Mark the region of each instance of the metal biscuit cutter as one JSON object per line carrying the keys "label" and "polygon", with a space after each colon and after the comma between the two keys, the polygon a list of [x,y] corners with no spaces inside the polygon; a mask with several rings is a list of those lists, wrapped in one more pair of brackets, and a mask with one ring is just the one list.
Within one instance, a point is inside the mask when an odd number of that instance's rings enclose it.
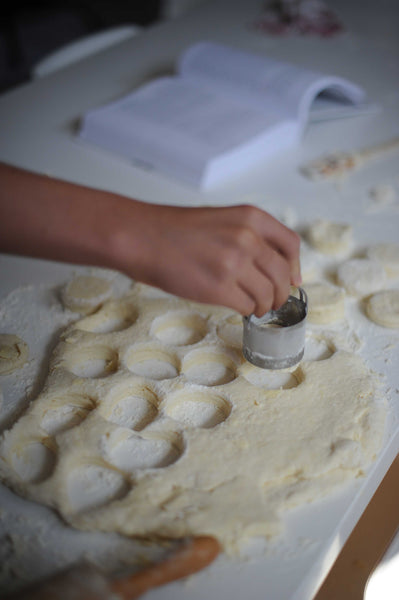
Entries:
{"label": "metal biscuit cutter", "polygon": [[285,303],[279,309],[269,311],[259,318],[253,315],[243,317],[243,353],[245,358],[254,365],[266,369],[281,369],[293,366],[301,360],[304,354],[305,336],[305,327],[308,303],[306,293],[302,288],[298,288],[298,297],[290,295]]}

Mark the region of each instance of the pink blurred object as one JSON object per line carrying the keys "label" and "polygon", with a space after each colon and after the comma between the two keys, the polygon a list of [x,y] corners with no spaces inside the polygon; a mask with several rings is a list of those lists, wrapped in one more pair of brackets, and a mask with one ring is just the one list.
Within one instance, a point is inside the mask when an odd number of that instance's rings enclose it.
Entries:
{"label": "pink blurred object", "polygon": [[318,35],[322,37],[328,37],[341,32],[344,28],[342,23],[332,10],[323,2],[319,0],[272,0],[266,4],[265,8],[261,16],[254,24],[255,28],[266,33],[277,35],[295,34],[306,35]]}

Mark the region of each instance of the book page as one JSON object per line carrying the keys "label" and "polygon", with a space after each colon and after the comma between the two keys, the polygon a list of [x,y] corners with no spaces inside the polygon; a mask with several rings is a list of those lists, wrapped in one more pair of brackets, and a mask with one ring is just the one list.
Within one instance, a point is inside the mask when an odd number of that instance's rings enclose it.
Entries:
{"label": "book page", "polygon": [[208,164],[216,157],[226,154],[260,136],[275,134],[278,127],[283,123],[287,145],[292,145],[296,130],[294,122],[288,128],[280,112],[276,110],[267,112],[246,105],[233,98],[229,98],[212,91],[208,87],[202,88],[192,81],[178,78],[160,78],[140,88],[132,94],[110,105],[90,112],[86,116],[80,133],[81,137],[137,161],[198,184]]}
{"label": "book page", "polygon": [[330,86],[334,88],[334,96],[353,103],[361,102],[365,95],[361,88],[342,78],[326,76],[321,73],[280,61],[211,42],[202,42],[190,47],[184,54],[179,64],[179,72],[185,78],[193,79],[254,106],[268,110],[278,107],[292,118],[306,119],[311,103],[318,94]]}

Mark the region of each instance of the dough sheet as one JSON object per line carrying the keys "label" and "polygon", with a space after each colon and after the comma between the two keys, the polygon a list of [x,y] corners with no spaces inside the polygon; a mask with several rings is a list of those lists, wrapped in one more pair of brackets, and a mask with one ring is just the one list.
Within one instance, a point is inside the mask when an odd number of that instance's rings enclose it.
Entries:
{"label": "dough sheet", "polygon": [[378,398],[378,379],[357,355],[327,340],[329,352],[309,354],[299,366],[287,371],[265,371],[247,363],[241,353],[242,318],[228,309],[198,304],[161,294],[144,285],[136,285],[120,298],[109,300],[94,314],[80,318],[66,328],[52,354],[44,387],[20,418],[0,438],[0,475],[18,494],[55,508],[67,522],[78,529],[112,531],[148,539],[170,538],[206,534],[216,536],[230,553],[247,537],[276,535],[280,530],[284,510],[326,495],[349,478],[360,477],[377,455],[384,433],[385,406]]}

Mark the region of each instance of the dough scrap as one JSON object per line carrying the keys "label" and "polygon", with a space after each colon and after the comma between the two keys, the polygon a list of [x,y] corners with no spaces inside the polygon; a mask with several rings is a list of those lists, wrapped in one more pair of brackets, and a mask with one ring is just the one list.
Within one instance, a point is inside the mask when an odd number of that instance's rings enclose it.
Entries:
{"label": "dough scrap", "polygon": [[383,206],[390,205],[394,204],[397,199],[396,191],[393,185],[389,184],[379,184],[371,188],[369,192],[371,198],[372,198],[376,205]]}
{"label": "dough scrap", "polygon": [[399,277],[399,245],[394,243],[380,243],[369,247],[366,252],[367,258],[381,263],[384,267],[389,278],[390,277]]}
{"label": "dough scrap", "polygon": [[312,248],[303,240],[301,240],[300,253],[301,274],[304,282],[311,281],[316,278],[319,268],[318,260],[319,256],[317,252]]}
{"label": "dough scrap", "polygon": [[337,282],[350,294],[354,296],[364,296],[380,290],[384,287],[386,280],[386,275],[384,267],[379,262],[368,259],[352,259],[342,263],[338,266],[336,274]]}
{"label": "dough scrap", "polygon": [[342,254],[350,249],[353,241],[353,231],[352,226],[348,224],[335,222],[324,219],[318,219],[309,226],[307,232],[307,237],[310,244],[319,251],[325,254],[336,255]]}
{"label": "dough scrap", "polygon": [[83,275],[74,278],[66,285],[62,292],[62,301],[65,307],[75,312],[88,315],[94,312],[107,300],[112,296],[112,286],[106,279],[95,276]]}
{"label": "dough scrap", "polygon": [[343,288],[336,286],[325,281],[319,281],[306,284],[305,288],[308,298],[308,314],[307,318],[309,322],[320,324],[325,324],[334,322],[343,319],[345,314],[345,292]]}
{"label": "dough scrap", "polygon": [[366,300],[366,313],[369,318],[377,324],[389,328],[399,328],[399,290],[395,289],[393,290],[385,290],[375,293]]}
{"label": "dough scrap", "polygon": [[[190,535],[216,535],[228,552],[234,552],[237,544],[248,536],[273,535],[281,531],[282,515],[287,508],[320,498],[348,479],[360,476],[375,458],[382,444],[386,410],[384,405],[376,400],[378,381],[359,356],[338,348],[327,360],[303,361],[279,387],[267,377],[249,377],[250,366],[237,346],[228,342],[230,335],[218,335],[222,323],[236,324],[230,310],[170,298],[151,297],[138,285],[123,298],[111,301],[113,315],[118,302],[124,305],[124,316],[131,306],[133,318],[125,320],[126,327],[109,327],[109,302],[92,317],[84,317],[66,328],[51,357],[49,374],[42,391],[16,423],[0,437],[0,476],[10,487],[23,496],[56,508],[70,525],[85,530],[117,531],[123,534],[148,538],[175,538]],[[108,322],[107,327],[98,327],[102,317]],[[94,328],[87,320],[95,317]],[[175,329],[177,344],[172,343]]]}
{"label": "dough scrap", "polygon": [[0,334],[0,375],[10,374],[17,369],[21,368],[27,361],[29,354],[28,346],[21,338],[16,335],[10,334]]}

